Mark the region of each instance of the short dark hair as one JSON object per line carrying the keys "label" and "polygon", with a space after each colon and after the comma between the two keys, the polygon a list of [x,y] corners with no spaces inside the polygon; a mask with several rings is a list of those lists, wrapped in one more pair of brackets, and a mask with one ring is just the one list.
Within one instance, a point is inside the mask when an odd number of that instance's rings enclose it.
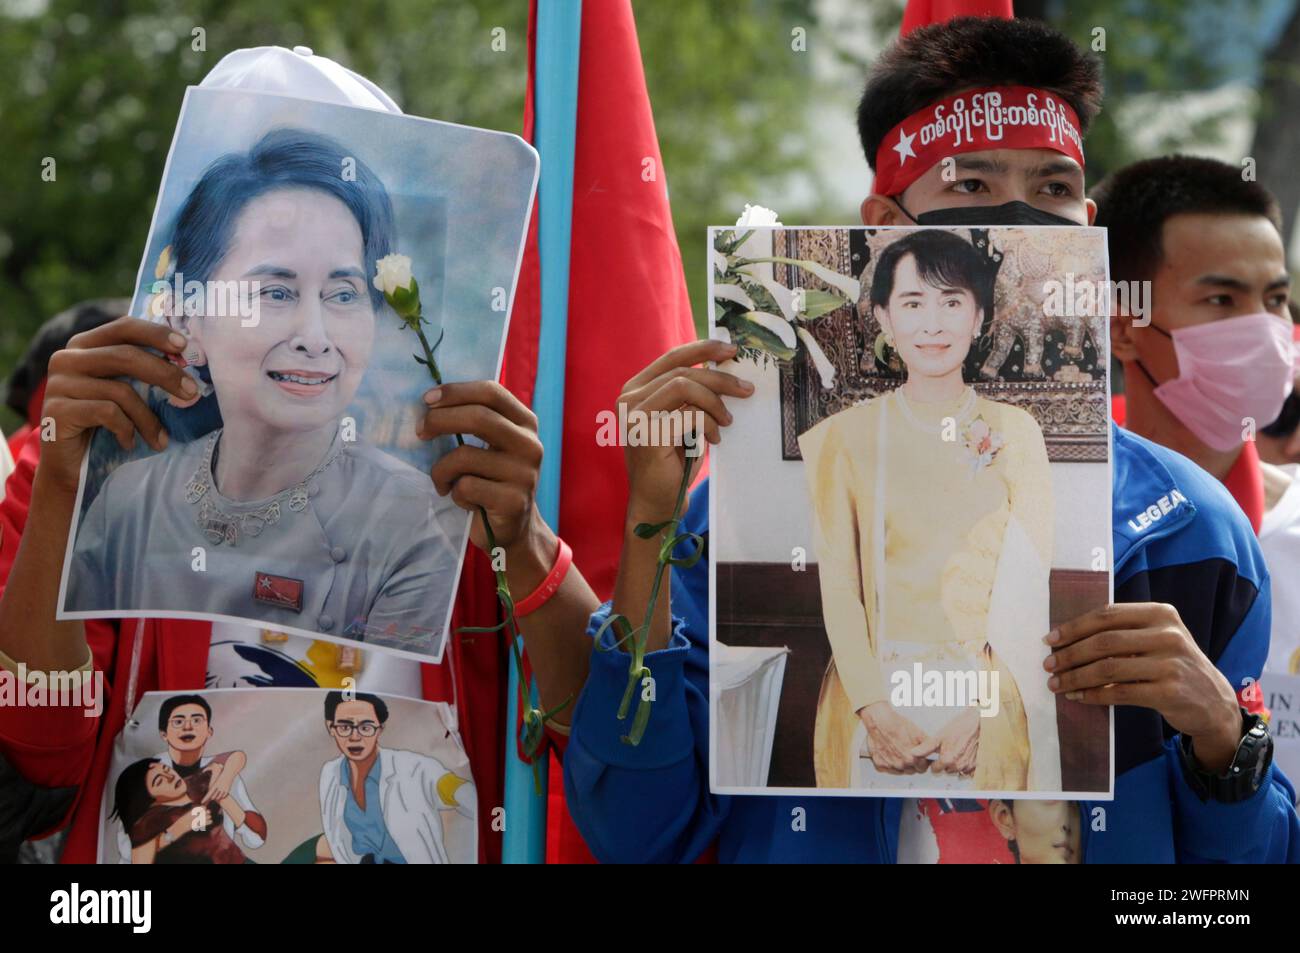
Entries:
{"label": "short dark hair", "polygon": [[[387,191],[373,171],[341,144],[328,137],[301,129],[281,128],[266,133],[248,152],[225,154],[207,167],[180,209],[173,228],[171,243],[176,269],[188,280],[206,282],[227,254],[238,216],[251,201],[273,190],[299,188],[320,191],[342,202],[357,221],[362,237],[367,275],[374,275],[376,262],[390,252],[395,234],[394,212]],[[378,310],[384,303],[383,294],[366,281],[373,306]],[[341,173],[350,163],[354,176],[346,177]]]}
{"label": "short dark hair", "polygon": [[171,697],[164,701],[159,711],[158,724],[160,731],[165,731],[171,714],[179,707],[186,705],[197,705],[204,709],[209,725],[212,720],[212,710],[210,705],[202,696],[195,694],[186,694]]}
{"label": "short dark hair", "polygon": [[872,307],[887,308],[893,289],[896,270],[900,261],[909,254],[914,257],[919,275],[926,282],[937,287],[958,287],[970,291],[986,322],[992,318],[996,263],[978,250],[968,241],[951,232],[940,230],[914,231],[888,246],[881,253],[871,280],[869,300]]}
{"label": "short dark hair", "polygon": [[[349,700],[361,701],[371,704],[381,725],[385,724],[388,718],[389,712],[385,702],[376,695],[367,693],[355,693]],[[333,722],[338,706],[343,703],[345,699],[342,691],[334,690],[327,693],[324,703],[325,721]]]}
{"label": "short dark hair", "polygon": [[918,28],[895,42],[880,55],[869,72],[857,112],[858,133],[868,162],[874,171],[877,151],[887,132],[912,114],[950,95],[971,87],[1023,85],[1048,90],[1063,98],[1079,117],[1079,133],[1084,135],[1100,108],[1103,88],[1100,59],[1078,47],[1067,36],[1040,21],[979,17],[959,17],[944,23]]}
{"label": "short dark hair", "polygon": [[48,319],[38,330],[2,388],[4,403],[25,420],[28,416],[28,405],[43,380],[47,377],[49,360],[55,352],[66,348],[71,338],[77,334],[93,329],[128,313],[131,300],[122,298],[105,298],[80,302]]}
{"label": "short dark hair", "polygon": [[1134,281],[1151,280],[1163,260],[1162,231],[1167,220],[1179,214],[1209,214],[1258,216],[1268,219],[1281,233],[1281,217],[1277,201],[1265,187],[1256,182],[1243,180],[1241,168],[1209,158],[1177,155],[1144,160],[1122,167],[1095,186],[1089,196],[1098,204],[1094,225],[1108,228],[1108,245],[1112,280]]}

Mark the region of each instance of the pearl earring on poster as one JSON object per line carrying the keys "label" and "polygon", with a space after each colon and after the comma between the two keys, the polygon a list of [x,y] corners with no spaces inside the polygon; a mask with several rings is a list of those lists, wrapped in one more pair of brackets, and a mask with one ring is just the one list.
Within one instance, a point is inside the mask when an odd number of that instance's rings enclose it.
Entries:
{"label": "pearl earring on poster", "polygon": [[188,342],[182,354],[185,364],[189,366],[201,366],[206,364],[206,356],[201,346],[192,338],[188,338]]}
{"label": "pearl earring on poster", "polygon": [[205,397],[210,396],[213,392],[211,385],[204,379],[197,369],[207,364],[206,355],[202,348],[194,338],[187,336],[187,343],[181,355],[170,355],[169,359],[182,369],[183,373],[193,380],[197,387],[196,393],[190,398],[181,398],[168,394],[168,401],[172,406],[184,409],[192,406]]}

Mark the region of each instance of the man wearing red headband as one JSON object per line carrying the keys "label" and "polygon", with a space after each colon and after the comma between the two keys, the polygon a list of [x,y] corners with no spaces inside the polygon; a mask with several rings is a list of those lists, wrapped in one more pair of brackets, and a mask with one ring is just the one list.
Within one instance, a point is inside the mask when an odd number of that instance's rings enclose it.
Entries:
{"label": "man wearing red headband", "polygon": [[873,67],[859,106],[857,121],[862,146],[875,173],[872,191],[860,208],[866,225],[1090,225],[1096,207],[1084,200],[1084,158],[1081,139],[1100,108],[1101,76],[1097,59],[1084,55],[1067,37],[1037,22],[966,18],[912,33],[884,52]]}
{"label": "man wearing red headband", "polygon": [[[1113,431],[1115,604],[1064,624],[1046,638],[1056,649],[1041,674],[1053,692],[1074,692],[1084,703],[1115,705],[1115,801],[1061,806],[1055,858],[1067,862],[1279,861],[1300,859],[1300,831],[1291,784],[1271,764],[1271,739],[1238,704],[1237,692],[1258,677],[1268,648],[1269,582],[1256,539],[1223,487],[1185,458],[1122,431]],[[626,684],[627,658],[617,651],[596,652],[574,718],[564,763],[568,804],[591,849],[603,861],[691,861],[715,842],[721,860],[879,862],[1003,856],[1010,863],[1011,824],[994,828],[977,802],[817,797],[725,797],[710,794],[708,776],[708,561],[672,573],[671,608],[659,600],[645,663],[655,672],[657,698],[650,728],[637,748],[620,743],[624,726],[612,717]],[[860,212],[866,225],[1089,224],[1096,209],[1084,196],[1081,139],[1099,106],[1101,87],[1098,63],[1043,23],[964,17],[908,33],[880,57],[869,77],[858,118],[863,147],[878,177]],[[670,351],[629,383],[619,401],[642,411],[683,408],[707,415],[706,430],[725,426],[731,418],[722,398],[744,399],[753,387],[723,371],[693,366],[734,357],[734,346],[707,340]],[[624,550],[612,611],[642,619],[659,547],[631,531],[638,522],[658,522],[670,516],[685,459],[675,448],[631,448],[627,454],[630,494]],[[694,491],[684,529],[707,535],[707,489]],[[948,847],[915,843],[920,816],[952,835]],[[594,614],[588,633],[595,636],[611,610],[608,604]],[[1159,521],[1136,519],[1164,499]]]}

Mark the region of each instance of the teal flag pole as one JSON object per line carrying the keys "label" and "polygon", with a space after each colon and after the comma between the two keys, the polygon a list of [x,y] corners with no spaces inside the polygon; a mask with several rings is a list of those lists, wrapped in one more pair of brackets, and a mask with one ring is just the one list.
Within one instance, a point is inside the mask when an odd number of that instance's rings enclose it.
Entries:
{"label": "teal flag pole", "polygon": [[[538,418],[539,436],[545,448],[536,501],[543,519],[558,532],[567,334],[567,319],[581,16],[581,0],[538,0],[535,59],[535,143],[541,158],[539,190],[539,253],[541,285],[541,313],[537,378],[534,389],[533,411]],[[513,735],[506,746],[503,863],[545,863],[547,770],[542,766],[542,795],[535,793],[532,768],[519,759],[513,733],[518,722],[518,674],[511,665],[507,721]]]}

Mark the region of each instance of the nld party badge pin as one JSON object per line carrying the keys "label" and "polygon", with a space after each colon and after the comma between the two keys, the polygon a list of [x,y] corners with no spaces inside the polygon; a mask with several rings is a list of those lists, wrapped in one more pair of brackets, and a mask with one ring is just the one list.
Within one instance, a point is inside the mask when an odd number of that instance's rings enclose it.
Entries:
{"label": "nld party badge pin", "polygon": [[300,580],[259,571],[255,573],[254,599],[263,603],[300,612],[303,606],[303,598],[304,582]]}

